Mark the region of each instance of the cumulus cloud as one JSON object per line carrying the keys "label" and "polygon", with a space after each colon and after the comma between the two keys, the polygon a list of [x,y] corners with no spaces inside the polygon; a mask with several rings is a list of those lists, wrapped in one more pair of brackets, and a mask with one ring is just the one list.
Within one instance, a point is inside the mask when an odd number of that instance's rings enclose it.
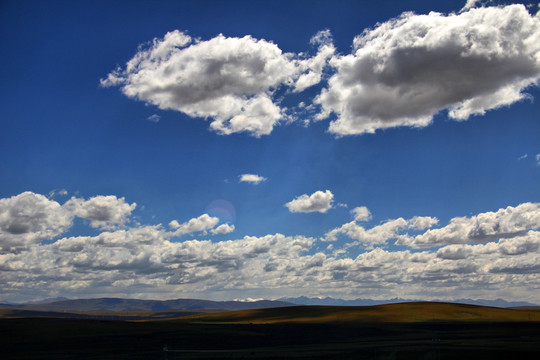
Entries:
{"label": "cumulus cloud", "polygon": [[371,214],[368,208],[364,206],[360,207],[357,207],[350,211],[354,216],[354,220],[357,221],[369,221],[371,218]]}
{"label": "cumulus cloud", "polygon": [[416,248],[424,248],[433,247],[450,244],[462,244],[484,242],[496,240],[502,238],[511,238],[523,234],[529,230],[537,229],[540,225],[540,203],[524,203],[514,207],[510,206],[504,209],[500,209],[495,212],[489,212],[483,213],[470,217],[458,217],[451,219],[450,223],[442,228],[432,229],[414,237],[401,238],[397,244],[405,245]]}
{"label": "cumulus cloud", "polygon": [[262,182],[267,180],[266,178],[255,174],[244,174],[240,175],[240,182],[246,182],[255,185],[257,185]]}
{"label": "cumulus cloud", "polygon": [[347,246],[357,245],[361,244],[368,247],[385,244],[388,240],[395,239],[407,238],[407,234],[402,234],[402,230],[410,229],[417,230],[422,230],[429,228],[438,223],[438,219],[433,217],[420,216],[416,216],[408,220],[401,218],[388,220],[371,228],[367,228],[357,223],[371,220],[371,214],[366,207],[357,207],[351,211],[354,215],[354,221],[345,224],[326,233],[321,241],[336,241],[338,236],[342,234],[356,241]]}
{"label": "cumulus cloud", "polygon": [[[100,228],[95,236],[73,236],[54,239],[70,228],[73,215],[69,209],[42,195],[26,192],[10,198],[0,199],[0,269],[2,276],[0,291],[5,299],[14,300],[63,295],[73,297],[121,296],[144,297],[151,293],[153,298],[226,296],[234,299],[240,291],[244,297],[265,298],[285,296],[298,289],[308,289],[307,296],[362,297],[388,298],[398,296],[408,298],[445,299],[461,297],[493,298],[500,297],[536,302],[540,300],[531,290],[539,287],[540,232],[533,229],[538,226],[538,204],[527,203],[490,213],[479,214],[465,219],[485,227],[475,233],[483,233],[482,244],[469,236],[469,243],[454,243],[416,251],[383,249],[382,238],[400,238],[410,231],[428,233],[435,230],[421,230],[437,223],[435,218],[425,217],[400,218],[386,221],[371,228],[362,227],[357,223],[365,220],[368,210],[361,207],[351,213],[358,219],[340,228],[341,234],[354,237],[354,243],[371,241],[373,247],[353,256],[339,249],[344,243],[335,242],[325,251],[320,251],[320,243],[312,237],[276,235],[250,236],[219,242],[204,240],[177,241],[177,232],[194,232],[225,233],[235,227],[227,224],[219,225],[206,214],[181,224],[174,220],[170,225],[174,231],[168,231],[160,225],[134,225],[108,230]],[[490,236],[497,231],[507,234],[503,237]],[[18,236],[29,236],[29,241],[23,240]],[[45,238],[55,240],[51,242],[40,242]]]}
{"label": "cumulus cloud", "polygon": [[438,224],[439,220],[435,217],[423,216],[415,216],[408,221],[408,226],[413,229],[420,230],[424,230],[433,227],[434,225]]}
{"label": "cumulus cloud", "polygon": [[64,206],[70,210],[74,215],[84,219],[90,220],[90,225],[95,228],[112,229],[118,226],[124,225],[128,221],[132,211],[136,208],[136,203],[129,204],[125,202],[125,198],[118,198],[112,195],[106,196],[99,195],[86,200],[79,198],[72,197]]}
{"label": "cumulus cloud", "polygon": [[169,227],[175,230],[174,235],[177,236],[198,232],[202,232],[205,233],[209,230],[213,229],[219,222],[219,218],[211,216],[207,214],[204,214],[196,218],[193,218],[186,222],[182,224],[178,223],[178,221],[174,220],[169,223]]}
{"label": "cumulus cloud", "polygon": [[488,110],[511,104],[528,96],[522,90],[531,85],[536,85],[540,77],[540,17],[530,15],[523,5],[511,5],[504,7],[488,7],[471,9],[463,13],[445,15],[433,12],[426,15],[406,13],[395,19],[379,24],[373,29],[366,30],[353,40],[353,53],[345,56],[334,56],[329,62],[337,72],[328,80],[328,86],[316,97],[315,102],[323,108],[317,119],[325,119],[335,112],[337,119],[331,122],[329,130],[338,135],[373,133],[377,130],[399,126],[424,127],[430,124],[434,115],[446,108],[450,117],[457,120],[467,120],[471,115],[483,114]]}
{"label": "cumulus cloud", "polygon": [[[21,194],[5,199],[0,199],[0,251],[18,251],[25,250],[33,244],[37,244],[44,240],[51,240],[67,231],[72,225],[73,218],[77,217],[91,221],[89,226],[105,230],[112,230],[124,225],[128,222],[132,212],[136,207],[136,203],[128,204],[125,199],[114,196],[96,196],[87,200],[73,197],[62,205],[57,202],[42,195],[27,191]],[[58,194],[64,193],[61,189]]]}
{"label": "cumulus cloud", "polygon": [[332,207],[334,194],[329,190],[325,191],[317,191],[311,195],[304,194],[299,196],[284,205],[289,209],[290,212],[304,212],[302,213],[317,212],[324,213]]}
{"label": "cumulus cloud", "polygon": [[333,46],[328,42],[329,34],[317,36],[320,47],[319,54],[313,58],[299,59],[296,55],[282,52],[277,45],[263,39],[258,40],[248,35],[242,38],[228,37],[221,34],[207,41],[197,40],[183,32],[176,30],[166,34],[162,39],[154,39],[149,46],[140,49],[124,68],[118,68],[101,81],[101,86],[121,86],[125,95],[157,106],[161,109],[170,109],[182,112],[192,117],[212,118],[210,128],[221,134],[247,132],[257,137],[269,134],[282,118],[282,109],[272,98],[274,90],[281,86],[294,86],[299,91],[320,81],[320,74],[326,60],[333,52]]}
{"label": "cumulus cloud", "polygon": [[336,241],[339,234],[343,234],[350,238],[366,245],[383,244],[390,239],[396,238],[399,230],[405,228],[408,224],[406,220],[402,218],[397,218],[399,219],[390,220],[383,223],[372,228],[368,229],[358,224],[354,221],[347,223],[338,228],[329,231],[322,240],[325,241]]}
{"label": "cumulus cloud", "polygon": [[211,233],[214,234],[227,234],[232,232],[236,229],[235,228],[234,224],[231,225],[227,224],[222,224],[220,225],[214,229],[211,230]]}
{"label": "cumulus cloud", "polygon": [[26,248],[30,245],[39,243],[43,240],[53,238],[65,232],[72,224],[73,215],[57,202],[42,195],[27,191],[18,195],[8,198],[0,199],[0,253],[9,252],[16,252]]}
{"label": "cumulus cloud", "polygon": [[540,154],[537,154],[535,157],[537,165],[540,165]]}

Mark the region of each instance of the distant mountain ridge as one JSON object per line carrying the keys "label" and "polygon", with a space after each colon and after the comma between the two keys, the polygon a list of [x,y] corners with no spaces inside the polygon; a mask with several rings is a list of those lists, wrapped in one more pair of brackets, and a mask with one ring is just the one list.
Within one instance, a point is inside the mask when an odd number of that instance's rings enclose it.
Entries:
{"label": "distant mountain ridge", "polygon": [[[285,297],[278,299],[278,300],[299,305],[317,305],[340,306],[368,306],[408,302],[421,302],[426,301],[419,299],[409,299],[395,298],[383,300],[365,299],[361,298],[350,300],[337,299],[329,297],[323,298],[311,298],[303,296],[299,297]],[[539,305],[527,302],[510,302],[500,298],[495,300],[475,299],[437,300],[430,300],[433,302],[441,302],[456,303],[487,306],[498,307],[503,308],[537,306]]]}
{"label": "distant mountain ridge", "polygon": [[[275,300],[241,301],[216,301],[197,299],[151,300],[112,298],[79,299],[65,300],[50,299],[22,304],[0,304],[0,309],[18,309],[38,311],[69,312],[84,312],[99,311],[122,312],[145,312],[193,310],[219,310],[223,311],[259,309],[303,305],[350,306],[368,306],[410,302],[421,302],[425,300],[396,298],[383,300],[365,299],[360,298],[351,300],[337,299],[329,297],[323,298],[311,298],[303,296],[299,297],[286,297]],[[538,305],[526,302],[511,302],[501,299],[491,300],[475,299],[458,299],[456,300],[441,300],[440,302],[456,303],[504,308],[519,307],[534,307]],[[437,299],[432,302],[439,302]]]}
{"label": "distant mountain ridge", "polygon": [[296,304],[280,301],[262,300],[250,302],[236,301],[217,301],[194,299],[158,300],[125,299],[121,298],[96,298],[94,299],[81,299],[54,301],[47,303],[42,302],[22,304],[0,304],[0,308],[7,309],[18,309],[42,311],[69,312],[103,311],[120,312],[168,311],[175,310],[245,310],[278,307],[293,306]]}

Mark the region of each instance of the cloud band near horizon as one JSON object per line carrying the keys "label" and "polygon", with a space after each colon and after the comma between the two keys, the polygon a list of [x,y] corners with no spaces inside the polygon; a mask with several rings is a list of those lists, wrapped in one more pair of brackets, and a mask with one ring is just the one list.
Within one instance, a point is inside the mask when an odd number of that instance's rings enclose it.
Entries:
{"label": "cloud band near horizon", "polygon": [[[514,300],[530,293],[529,289],[539,287],[537,274],[540,268],[540,203],[526,203],[468,217],[455,217],[448,224],[436,228],[438,219],[427,216],[392,219],[367,228],[371,215],[366,207],[356,208],[351,212],[354,220],[330,231],[321,239],[298,235],[269,234],[264,236],[246,236],[233,240],[214,242],[210,240],[180,240],[182,234],[224,234],[234,230],[234,225],[224,224],[217,226],[218,220],[205,214],[181,224],[172,220],[169,232],[161,225],[141,225],[130,220],[135,205],[115,196],[96,196],[87,200],[75,198],[78,206],[73,207],[73,198],[61,204],[40,194],[26,192],[9,198],[0,199],[0,270],[2,274],[1,292],[7,300],[20,301],[33,297],[66,296],[112,296],[153,297],[166,298],[180,294],[225,298],[241,290],[246,296],[275,297],[290,295],[293,288],[310,289],[306,296],[322,296],[419,297],[439,298],[445,294],[485,297],[492,293]],[[63,236],[72,226],[73,216],[83,216],[97,232],[94,236]],[[339,236],[349,239],[341,246],[330,246],[325,250],[317,250],[321,240],[333,240]],[[391,242],[401,245],[403,249],[389,250]],[[361,249],[357,256],[351,256],[350,249]],[[540,299],[529,296],[525,299],[537,303]]]}

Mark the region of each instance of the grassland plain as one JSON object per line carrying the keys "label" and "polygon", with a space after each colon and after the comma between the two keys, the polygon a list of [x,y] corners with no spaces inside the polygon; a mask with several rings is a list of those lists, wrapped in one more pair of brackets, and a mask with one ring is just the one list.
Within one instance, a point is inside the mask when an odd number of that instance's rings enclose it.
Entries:
{"label": "grassland plain", "polygon": [[160,320],[156,317],[143,320],[103,320],[83,318],[55,318],[51,312],[42,317],[22,317],[5,311],[0,322],[0,351],[3,359],[264,359],[456,359],[517,359],[540,358],[540,311],[507,309],[444,303],[405,303],[364,307],[303,306],[200,314]]}

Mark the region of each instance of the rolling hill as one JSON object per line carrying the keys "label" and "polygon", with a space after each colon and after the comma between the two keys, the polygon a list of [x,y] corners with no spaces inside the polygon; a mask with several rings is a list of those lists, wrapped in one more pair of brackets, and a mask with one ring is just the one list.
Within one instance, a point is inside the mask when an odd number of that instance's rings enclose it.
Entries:
{"label": "rolling hill", "polygon": [[412,302],[371,306],[352,307],[326,306],[302,306],[248,310],[229,312],[208,313],[189,316],[182,319],[183,321],[194,322],[229,324],[251,323],[255,324],[302,323],[354,323],[391,322],[395,323],[406,322],[432,322],[436,321],[463,322],[475,321],[480,322],[540,322],[540,310],[531,310],[509,309],[463,304],[428,302]]}
{"label": "rolling hill", "polygon": [[155,312],[153,318],[141,319],[103,316],[81,317],[71,314],[46,312],[37,317],[35,311],[6,309],[0,312],[11,316],[0,316],[0,340],[4,359],[127,359],[134,360],[155,358],[171,360],[202,359],[373,359],[504,359],[537,358],[540,354],[540,310],[518,310],[460,304],[413,302],[364,307],[300,306],[201,313],[197,315],[179,314],[173,319],[167,319],[166,313],[174,317],[174,312]]}

